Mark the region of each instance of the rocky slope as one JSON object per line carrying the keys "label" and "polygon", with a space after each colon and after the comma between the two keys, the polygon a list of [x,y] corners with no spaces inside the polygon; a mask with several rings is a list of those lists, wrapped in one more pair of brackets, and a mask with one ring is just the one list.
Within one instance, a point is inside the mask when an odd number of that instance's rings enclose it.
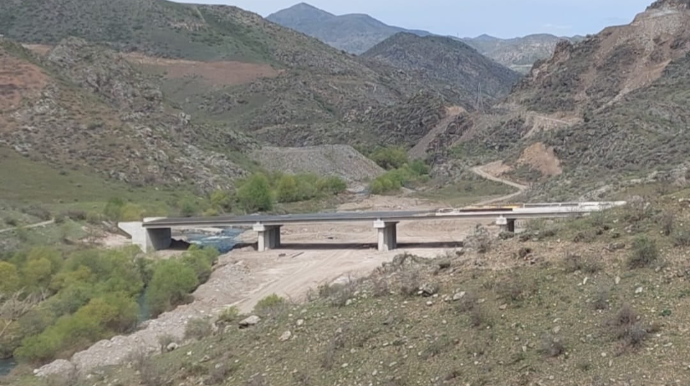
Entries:
{"label": "rocky slope", "polygon": [[450,38],[433,36],[421,37],[407,33],[399,33],[380,43],[363,54],[364,57],[374,59],[409,72],[415,72],[427,80],[427,84],[432,84],[450,99],[468,109],[478,108],[477,102],[480,96],[488,104],[507,95],[511,87],[519,80],[519,75],[487,58],[466,44]]}
{"label": "rocky slope", "polygon": [[427,32],[407,30],[403,28],[388,25],[368,15],[360,14],[352,14],[337,16],[324,11],[305,3],[301,3],[268,16],[267,19],[281,25],[301,32],[318,39],[336,48],[355,54],[361,54],[380,42],[399,32],[408,32],[423,36],[431,35]]}
{"label": "rocky slope", "polygon": [[657,1],[629,25],[611,27],[579,43],[560,42],[552,58],[537,63],[531,73],[516,86],[506,102],[484,115],[466,115],[459,118],[464,122],[452,136],[447,133],[438,136],[451,149],[447,158],[473,158],[482,161],[505,160],[507,164],[504,170],[514,178],[528,182],[547,182],[543,189],[535,189],[534,193],[544,199],[572,198],[584,189],[610,184],[616,177],[645,176],[653,171],[677,169],[687,162],[688,142],[685,138],[690,117],[683,106],[688,100],[687,85],[690,80],[690,29],[690,10],[686,1]]}
{"label": "rocky slope", "polygon": [[[55,0],[49,3],[32,0],[26,2],[12,1],[0,3],[0,33],[24,43],[51,45],[72,34],[124,53],[137,69],[155,77],[165,99],[177,108],[192,116],[194,122],[210,123],[215,126],[231,127],[273,145],[284,146],[300,146],[339,143],[376,145],[380,126],[397,127],[377,120],[384,115],[402,124],[398,133],[386,133],[385,139],[398,138],[398,144],[412,147],[414,138],[407,139],[404,133],[415,130],[421,138],[430,127],[419,127],[419,118],[408,124],[399,116],[390,117],[389,111],[405,111],[399,107],[422,101],[425,105],[412,107],[417,111],[426,111],[427,102],[415,97],[421,92],[447,103],[445,94],[437,87],[431,87],[417,74],[343,53],[317,40],[265,20],[259,16],[234,7],[192,5],[153,0],[97,0],[85,3],[74,0]],[[238,76],[225,78],[223,74],[236,72]]]}
{"label": "rocky slope", "polygon": [[[232,178],[243,175],[244,171],[222,153],[250,145],[250,141],[228,129],[214,126],[198,126],[190,123],[187,115],[166,105],[162,94],[155,84],[134,69],[120,54],[92,45],[76,37],[60,42],[46,57],[39,57],[15,43],[5,40],[0,41],[0,59],[2,71],[0,75],[0,122],[0,145],[9,147],[32,159],[49,163],[55,167],[92,170],[110,178],[138,184],[172,184],[191,183],[205,189],[229,185]],[[213,151],[212,143],[223,150]]]}
{"label": "rocky slope", "polygon": [[535,34],[522,37],[507,39],[502,39],[486,35],[482,35],[475,38],[465,38],[461,40],[476,49],[482,54],[511,69],[525,74],[529,72],[535,62],[544,59],[551,58],[558,43],[564,40],[566,41],[575,42],[582,40],[582,37],[559,37],[548,34]]}

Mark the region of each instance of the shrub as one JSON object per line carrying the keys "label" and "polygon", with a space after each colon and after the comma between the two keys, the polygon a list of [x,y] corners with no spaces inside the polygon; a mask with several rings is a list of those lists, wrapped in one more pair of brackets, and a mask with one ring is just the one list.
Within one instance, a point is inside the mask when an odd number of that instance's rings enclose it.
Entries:
{"label": "shrub", "polygon": [[239,309],[234,306],[226,308],[219,316],[218,319],[218,324],[228,325],[233,323],[239,319],[240,315]]}
{"label": "shrub", "polygon": [[0,294],[8,294],[18,290],[20,285],[20,281],[17,268],[15,265],[8,262],[0,261]]}
{"label": "shrub", "polygon": [[19,223],[17,219],[15,218],[7,218],[6,217],[5,222],[8,226],[14,227],[17,227]]}
{"label": "shrub", "polygon": [[211,205],[213,209],[226,213],[231,212],[232,210],[233,198],[231,194],[227,191],[218,190],[210,194],[209,200]]}
{"label": "shrub", "polygon": [[177,339],[172,335],[169,334],[165,334],[160,336],[159,335],[158,342],[160,348],[160,352],[163,353],[167,351],[168,347],[171,343],[175,343]]}
{"label": "shrub", "polygon": [[36,217],[43,221],[49,221],[52,217],[52,216],[49,210],[40,206],[32,206],[22,211],[25,213],[31,216]]}
{"label": "shrub", "polygon": [[410,167],[415,173],[416,174],[420,176],[429,175],[430,171],[430,167],[423,161],[421,160],[414,160],[410,165]]}
{"label": "shrub", "polygon": [[674,246],[679,247],[686,247],[690,246],[690,232],[684,229],[680,229],[675,232],[673,236],[673,240]]}
{"label": "shrub", "polygon": [[172,307],[184,301],[189,293],[196,288],[199,282],[196,273],[192,268],[180,261],[176,260],[166,260],[158,263],[155,268],[151,282],[146,292],[146,301],[153,313],[158,314],[168,310]]}
{"label": "shrub", "polygon": [[107,219],[114,221],[120,221],[122,218],[122,210],[125,204],[125,202],[120,198],[113,198],[109,200],[104,209],[104,214]]}
{"label": "shrub", "polygon": [[631,269],[635,269],[647,267],[654,263],[658,258],[658,250],[655,241],[643,236],[634,240],[632,248],[632,253],[628,259],[628,265]]}
{"label": "shrub", "polygon": [[191,217],[197,214],[199,210],[197,204],[193,201],[189,199],[185,199],[187,200],[183,200],[180,204],[180,214],[184,217]]}
{"label": "shrub", "polygon": [[243,210],[248,212],[265,211],[269,211],[273,209],[273,198],[270,184],[267,177],[262,174],[256,174],[251,177],[243,184],[239,188],[237,193],[238,197],[238,201]]}
{"label": "shrub", "polygon": [[131,203],[126,203],[121,209],[120,219],[123,221],[141,221],[146,215],[145,210],[141,207],[135,204]]}
{"label": "shrub", "polygon": [[565,348],[560,338],[555,337],[548,335],[542,338],[541,348],[540,351],[544,356],[548,357],[553,358],[557,357],[561,355],[565,352]]}
{"label": "shrub", "polygon": [[213,333],[213,327],[209,320],[202,318],[190,319],[185,327],[185,339],[195,339],[199,340],[209,336]]}
{"label": "shrub", "polygon": [[419,277],[419,273],[415,270],[409,269],[400,273],[399,282],[399,287],[400,293],[404,296],[410,297],[416,295],[419,290],[420,284]]}
{"label": "shrub", "polygon": [[636,312],[628,305],[624,305],[609,322],[613,334],[616,339],[622,341],[625,347],[631,347],[635,348],[640,346],[644,341],[652,328],[648,328],[644,326]]}
{"label": "shrub", "polygon": [[297,179],[293,176],[289,175],[283,175],[280,179],[277,185],[277,191],[276,195],[278,202],[285,203],[297,202],[302,200],[298,187]]}
{"label": "shrub", "polygon": [[212,248],[201,248],[197,246],[192,246],[180,259],[182,263],[194,271],[199,283],[203,283],[207,281],[212,272],[212,267],[219,255],[218,251]]}
{"label": "shrub", "polygon": [[332,176],[327,178],[320,180],[317,185],[318,190],[324,194],[335,195],[345,192],[347,189],[347,185],[345,181],[339,177]]}
{"label": "shrub", "polygon": [[74,210],[68,210],[66,213],[67,217],[74,221],[84,221],[87,219],[87,215],[86,211],[73,209]]}
{"label": "shrub", "polygon": [[256,305],[254,309],[256,313],[266,316],[276,316],[286,310],[288,304],[285,299],[275,294],[272,294],[260,300]]}
{"label": "shrub", "polygon": [[670,212],[664,212],[658,217],[658,222],[661,227],[662,233],[665,236],[671,236],[673,233],[675,225],[675,215]]}
{"label": "shrub", "polygon": [[408,156],[404,149],[397,147],[388,147],[384,148],[380,148],[373,152],[370,158],[375,162],[381,167],[387,170],[397,169],[408,163]]}
{"label": "shrub", "polygon": [[571,253],[566,253],[564,260],[564,264],[566,272],[569,273],[577,272],[578,271],[589,274],[593,274],[598,272],[602,270],[602,265],[595,258],[589,257],[585,258],[579,255]]}

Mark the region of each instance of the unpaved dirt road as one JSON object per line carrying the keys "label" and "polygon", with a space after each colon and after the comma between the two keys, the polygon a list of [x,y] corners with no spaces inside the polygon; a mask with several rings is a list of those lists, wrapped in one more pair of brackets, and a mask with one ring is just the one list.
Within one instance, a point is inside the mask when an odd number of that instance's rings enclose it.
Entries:
{"label": "unpaved dirt road", "polygon": [[515,182],[500,178],[493,175],[484,170],[484,166],[477,166],[479,167],[471,168],[472,172],[486,179],[508,185],[517,189],[516,192],[509,195],[480,202],[476,205],[489,205],[494,203],[507,201],[514,198],[518,196],[528,189],[528,187]]}

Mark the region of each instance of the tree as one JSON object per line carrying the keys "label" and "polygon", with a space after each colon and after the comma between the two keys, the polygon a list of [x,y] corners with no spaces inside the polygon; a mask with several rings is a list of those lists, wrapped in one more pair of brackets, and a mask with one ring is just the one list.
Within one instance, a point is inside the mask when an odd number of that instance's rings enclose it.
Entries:
{"label": "tree", "polygon": [[399,168],[408,163],[408,158],[407,154],[404,149],[397,147],[387,147],[385,148],[379,148],[371,155],[371,159],[383,168],[387,170],[391,170]]}
{"label": "tree", "polygon": [[4,261],[0,261],[0,294],[8,294],[13,292],[19,289],[20,283],[18,271],[15,265]]}
{"label": "tree", "polygon": [[173,306],[183,301],[188,294],[199,284],[195,271],[181,261],[175,260],[167,260],[159,263],[155,268],[154,273],[146,293],[146,301],[152,311],[156,314],[169,310]]}
{"label": "tree", "polygon": [[41,287],[47,285],[52,274],[51,262],[45,258],[38,259],[30,260],[23,269],[25,281],[30,287]]}
{"label": "tree", "polygon": [[120,198],[113,198],[109,200],[104,209],[104,214],[109,220],[116,221],[120,221],[122,218],[122,209],[126,203]]}
{"label": "tree", "polygon": [[335,176],[332,176],[327,178],[320,180],[317,185],[318,189],[322,192],[327,194],[334,195],[347,191],[347,185],[345,181],[339,177]]}
{"label": "tree", "polygon": [[226,191],[218,190],[211,193],[210,197],[210,201],[212,208],[225,213],[231,212],[232,210],[233,197],[230,193]]}
{"label": "tree", "polygon": [[242,208],[247,212],[266,211],[272,210],[273,206],[273,198],[269,181],[265,175],[261,174],[255,174],[240,187],[238,191],[238,200]]}
{"label": "tree", "polygon": [[278,202],[284,203],[288,203],[295,202],[300,200],[297,181],[295,177],[291,175],[283,175],[280,179],[277,186],[277,198]]}

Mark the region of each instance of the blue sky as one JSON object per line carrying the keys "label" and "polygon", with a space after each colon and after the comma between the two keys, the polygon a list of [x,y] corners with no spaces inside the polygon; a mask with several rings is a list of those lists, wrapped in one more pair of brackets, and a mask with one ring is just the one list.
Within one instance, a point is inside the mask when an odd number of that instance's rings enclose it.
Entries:
{"label": "blue sky", "polygon": [[[307,2],[317,7],[335,14],[356,13],[366,13],[388,24],[411,29],[421,29],[440,34],[464,37],[485,34],[506,38],[536,33],[547,33],[570,36],[580,34],[597,33],[606,26],[630,23],[637,13],[642,12],[654,0],[421,0],[313,0]],[[189,2],[216,4],[229,4],[258,13],[264,16],[299,2],[295,0],[185,0]]]}

